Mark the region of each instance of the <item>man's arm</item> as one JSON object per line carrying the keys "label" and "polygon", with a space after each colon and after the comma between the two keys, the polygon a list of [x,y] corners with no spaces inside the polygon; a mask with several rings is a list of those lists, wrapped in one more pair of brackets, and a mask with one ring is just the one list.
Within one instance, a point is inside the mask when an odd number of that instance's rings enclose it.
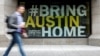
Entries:
{"label": "man's arm", "polygon": [[17,17],[15,16],[11,16],[9,19],[8,23],[10,26],[10,27],[14,28],[18,28],[20,27],[16,24],[18,23],[14,23],[17,22]]}

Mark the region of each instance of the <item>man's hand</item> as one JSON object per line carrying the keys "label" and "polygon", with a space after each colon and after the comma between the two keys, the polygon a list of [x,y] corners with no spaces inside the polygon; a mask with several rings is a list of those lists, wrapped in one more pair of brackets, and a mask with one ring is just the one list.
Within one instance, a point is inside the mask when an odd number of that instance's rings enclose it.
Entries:
{"label": "man's hand", "polygon": [[18,26],[21,28],[25,28],[25,22],[23,22]]}
{"label": "man's hand", "polygon": [[27,33],[22,33],[22,34],[24,38],[28,38],[28,37]]}
{"label": "man's hand", "polygon": [[19,25],[19,28],[25,28],[25,26],[23,25]]}

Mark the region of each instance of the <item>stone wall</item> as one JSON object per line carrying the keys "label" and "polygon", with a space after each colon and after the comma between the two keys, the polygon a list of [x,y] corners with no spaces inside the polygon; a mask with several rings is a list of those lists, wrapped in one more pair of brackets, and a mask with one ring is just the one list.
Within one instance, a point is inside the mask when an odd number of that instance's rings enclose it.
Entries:
{"label": "stone wall", "polygon": [[[25,44],[40,45],[88,45],[86,44],[95,45],[100,45],[99,43],[100,41],[100,31],[99,27],[100,29],[99,23],[100,25],[99,21],[100,23],[100,11],[99,13],[100,7],[100,0],[92,0],[92,35],[88,38],[43,38],[35,39],[37,38],[33,39],[25,39],[23,40]],[[2,42],[2,43],[7,42],[8,45],[9,40],[7,38],[5,38],[5,37],[6,34],[5,35],[6,29],[4,22],[5,15],[9,15],[13,13],[15,11],[17,3],[17,0],[1,0],[0,3],[0,9],[1,7],[0,12],[0,19],[1,17],[0,22],[0,26],[1,26],[3,27],[0,27],[1,31],[0,32],[0,36],[3,36],[4,36],[4,37],[1,38],[1,37],[0,38],[0,44]],[[4,40],[1,41],[1,39],[4,39]],[[6,36],[7,37],[9,35]],[[1,44],[0,45],[1,47]]]}
{"label": "stone wall", "polygon": [[89,38],[89,44],[92,45],[99,45],[100,47],[100,0],[92,0],[92,34]]}
{"label": "stone wall", "polygon": [[4,34],[5,34],[5,29],[4,18],[5,20],[4,15],[4,0],[1,0],[0,3],[0,46],[2,46],[8,42],[6,42],[7,40]]}
{"label": "stone wall", "polygon": [[5,26],[4,25],[4,0],[1,0],[0,3],[0,35],[3,35],[4,33]]}
{"label": "stone wall", "polygon": [[7,30],[5,22],[4,23],[6,16],[7,16],[11,15],[15,10],[17,4],[17,0],[0,0],[0,46],[4,46],[8,45],[9,40],[10,39],[6,38],[10,36],[6,34],[6,30]]}

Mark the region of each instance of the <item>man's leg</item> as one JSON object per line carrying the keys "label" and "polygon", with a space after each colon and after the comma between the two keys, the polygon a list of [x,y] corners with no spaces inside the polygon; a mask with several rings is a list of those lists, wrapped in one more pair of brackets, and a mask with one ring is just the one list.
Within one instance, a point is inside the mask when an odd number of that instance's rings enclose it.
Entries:
{"label": "man's leg", "polygon": [[[9,46],[3,56],[8,56],[9,53],[11,49],[14,45],[15,43],[13,38]],[[14,36],[13,35],[13,37],[14,37]]]}
{"label": "man's leg", "polygon": [[16,43],[17,43],[21,54],[23,55],[21,56],[26,56],[23,49],[22,45],[22,41],[20,33],[16,33],[17,34],[15,34],[16,36],[15,40],[16,38]]}

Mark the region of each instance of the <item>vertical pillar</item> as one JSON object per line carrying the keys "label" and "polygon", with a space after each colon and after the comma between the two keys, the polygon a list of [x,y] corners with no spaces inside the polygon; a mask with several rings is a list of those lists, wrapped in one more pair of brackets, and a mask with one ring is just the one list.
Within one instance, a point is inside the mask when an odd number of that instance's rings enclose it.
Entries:
{"label": "vertical pillar", "polygon": [[100,47],[100,0],[92,0],[92,34],[89,38],[89,44],[92,45],[99,45]]}
{"label": "vertical pillar", "polygon": [[0,46],[6,46],[8,43],[8,39],[6,38],[8,35],[6,37],[6,28],[7,30],[6,26],[5,21],[4,23],[6,16],[7,15],[11,15],[13,12],[13,10],[14,12],[17,4],[17,0],[0,0]]}

